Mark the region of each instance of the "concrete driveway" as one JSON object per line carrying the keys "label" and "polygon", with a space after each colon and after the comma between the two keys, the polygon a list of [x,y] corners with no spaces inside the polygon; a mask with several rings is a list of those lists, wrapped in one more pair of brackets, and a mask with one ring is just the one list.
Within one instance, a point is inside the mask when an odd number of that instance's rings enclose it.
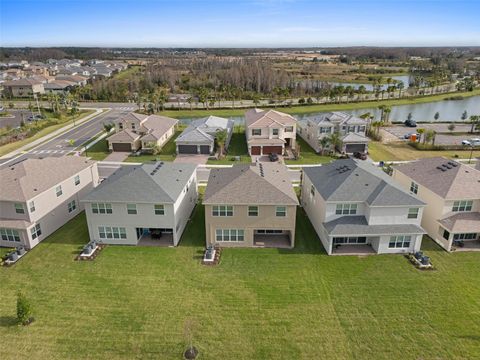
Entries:
{"label": "concrete driveway", "polygon": [[209,155],[204,155],[198,154],[200,155],[190,154],[178,154],[173,162],[178,163],[184,163],[195,164],[199,165],[206,164],[209,157]]}
{"label": "concrete driveway", "polygon": [[103,161],[119,162],[123,162],[130,154],[129,152],[113,152],[107,156]]}

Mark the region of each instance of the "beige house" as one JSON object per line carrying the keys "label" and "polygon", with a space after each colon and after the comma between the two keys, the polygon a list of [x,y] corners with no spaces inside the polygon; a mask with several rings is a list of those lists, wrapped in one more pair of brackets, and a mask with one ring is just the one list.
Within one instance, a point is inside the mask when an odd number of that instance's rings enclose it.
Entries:
{"label": "beige house", "polygon": [[144,164],[140,166],[128,166],[122,167],[109,177],[97,188],[82,200],[85,206],[90,239],[107,244],[130,245],[145,245],[176,246],[179,242],[193,209],[197,202],[196,166],[191,164],[181,164],[162,162]]}
{"label": "beige house", "polygon": [[52,157],[41,159],[28,159],[14,165],[2,168],[0,172],[0,246],[13,247],[24,246],[28,249],[32,248],[82,211],[83,207],[79,200],[99,184],[99,179],[96,162],[91,161],[81,157],[68,156],[64,157]]}
{"label": "beige house", "polygon": [[131,113],[115,122],[116,133],[107,138],[110,151],[133,152],[140,150],[144,152],[151,152],[156,147],[162,147],[175,133],[175,127],[178,122],[178,119],[155,115],[147,115],[136,113]]}
{"label": "beige house", "polygon": [[304,168],[302,183],[302,205],[317,233],[328,255],[381,253],[411,253],[420,250],[422,237],[425,232],[420,226],[425,203],[405,191],[395,184],[390,177],[370,163],[349,159],[336,161],[327,165]]}
{"label": "beige house", "polygon": [[290,115],[273,110],[250,109],[245,113],[246,129],[246,135],[249,155],[266,155],[273,153],[283,155],[289,150],[296,148],[296,126],[297,120]]}
{"label": "beige house", "polygon": [[431,238],[448,251],[457,250],[466,250],[474,248],[480,249],[479,235],[480,231],[480,172],[472,167],[441,157],[435,157],[416,161],[394,167],[393,178],[406,190],[422,199],[427,205],[425,209],[422,224]]}
{"label": "beige house", "polygon": [[298,201],[290,180],[287,168],[279,163],[238,164],[230,168],[212,169],[210,174],[203,201],[205,208],[206,240],[207,245],[215,244],[225,247],[279,247],[294,248],[296,212]]}
{"label": "beige house", "polygon": [[28,78],[24,78],[18,80],[8,81],[3,84],[5,91],[9,96],[16,97],[29,97],[34,95],[32,94],[42,94],[45,92],[43,83],[39,81],[32,79]]}

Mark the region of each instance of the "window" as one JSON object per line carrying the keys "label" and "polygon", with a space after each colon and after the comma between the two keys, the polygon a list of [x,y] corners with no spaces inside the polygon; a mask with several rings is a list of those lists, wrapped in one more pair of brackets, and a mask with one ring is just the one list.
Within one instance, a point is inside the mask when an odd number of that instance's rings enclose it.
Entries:
{"label": "window", "polygon": [[111,204],[99,203],[92,203],[92,213],[99,214],[112,214],[112,208]]}
{"label": "window", "polygon": [[15,208],[15,212],[19,214],[24,214],[25,212],[24,207],[22,203],[16,203],[14,204]]}
{"label": "window", "polygon": [[233,216],[233,206],[230,206],[222,205],[220,206],[213,206],[212,209],[212,216]]}
{"label": "window", "polygon": [[1,240],[6,241],[16,242],[20,242],[20,237],[18,231],[19,230],[2,228],[0,230],[0,236]]}
{"label": "window", "polygon": [[235,242],[244,241],[244,230],[240,229],[216,229],[216,241],[219,242]]}
{"label": "window", "polygon": [[99,238],[102,239],[127,239],[126,230],[124,227],[113,227],[101,226],[98,228],[99,234]]}
{"label": "window", "polygon": [[135,123],[131,123],[131,129],[134,130],[135,130]]}
{"label": "window", "polygon": [[443,238],[447,240],[449,239],[450,235],[449,231],[445,230],[443,232]]}
{"label": "window", "polygon": [[36,210],[34,201],[31,201],[29,204],[29,209],[31,213],[35,212],[35,210]]}
{"label": "window", "polygon": [[32,239],[36,239],[37,238],[42,234],[40,224],[36,224],[35,226],[31,228],[31,233]]}
{"label": "window", "polygon": [[278,128],[274,128],[273,130],[272,128],[272,135],[274,136],[278,136],[279,132],[279,129]]}
{"label": "window", "polygon": [[331,127],[320,127],[319,129],[319,133],[322,134],[327,134],[331,133]]}
{"label": "window", "polygon": [[165,213],[164,209],[164,205],[161,205],[157,204],[155,205],[154,206],[154,211],[155,215],[164,215]]}
{"label": "window", "polygon": [[350,133],[351,132],[355,132],[355,126],[348,126],[348,130],[346,130]]}
{"label": "window", "polygon": [[411,192],[415,194],[419,193],[418,192],[418,184],[417,184],[413,182],[411,182],[410,191]]}
{"label": "window", "polygon": [[55,188],[56,196],[58,197],[62,195],[63,194],[61,185],[60,185]]}
{"label": "window", "polygon": [[366,126],[359,126],[359,132],[365,132],[366,130]]}
{"label": "window", "polygon": [[357,212],[357,204],[337,204],[336,207],[336,214],[339,215],[355,215]]}
{"label": "window", "polygon": [[72,211],[76,210],[76,204],[75,200],[73,200],[67,204],[68,210],[69,213],[74,212]]}
{"label": "window", "polygon": [[285,126],[284,132],[293,132],[293,128],[294,130],[293,126],[287,126],[286,128]]}
{"label": "window", "polygon": [[475,233],[460,233],[458,234],[454,234],[453,240],[475,240],[477,236],[477,234]]}
{"label": "window", "polygon": [[258,229],[260,230],[255,230],[256,235],[257,234],[274,235],[283,234],[284,232],[283,230],[265,229]]}
{"label": "window", "polygon": [[315,195],[315,186],[312,184],[310,188],[310,193],[311,197],[314,197]]}
{"label": "window", "polygon": [[457,212],[461,212],[470,211],[472,210],[473,200],[469,200],[467,201],[455,201],[453,205],[452,211]]}
{"label": "window", "polygon": [[410,246],[411,240],[411,236],[403,235],[400,235],[396,236],[391,236],[390,239],[389,244],[389,248],[409,248]]}
{"label": "window", "polygon": [[127,213],[130,214],[137,214],[137,211],[136,204],[127,204]]}
{"label": "window", "polygon": [[417,219],[418,217],[419,212],[419,208],[409,208],[408,211],[408,216],[406,216],[410,219]]}
{"label": "window", "polygon": [[366,244],[366,237],[336,237],[334,238],[333,239],[333,243],[334,245],[341,244]]}
{"label": "window", "polygon": [[74,182],[75,186],[79,185],[80,183],[80,176],[78,175],[76,175],[74,179]]}
{"label": "window", "polygon": [[258,206],[249,206],[248,209],[248,216],[250,216],[254,217],[258,216]]}
{"label": "window", "polygon": [[261,134],[261,129],[252,129],[252,136],[260,136]]}
{"label": "window", "polygon": [[286,215],[286,207],[284,206],[277,206],[276,209],[276,216],[279,217],[285,217]]}
{"label": "window", "polygon": [[120,123],[118,124],[119,130],[123,130],[123,123]]}

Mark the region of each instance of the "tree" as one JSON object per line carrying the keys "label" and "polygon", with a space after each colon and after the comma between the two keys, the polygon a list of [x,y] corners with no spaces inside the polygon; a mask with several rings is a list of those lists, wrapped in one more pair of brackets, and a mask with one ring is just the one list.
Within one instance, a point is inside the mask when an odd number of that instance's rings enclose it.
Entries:
{"label": "tree", "polygon": [[32,311],[30,303],[23,293],[19,292],[17,295],[17,319],[19,323],[23,325],[27,325],[31,322],[33,321],[32,315]]}
{"label": "tree", "polygon": [[450,123],[448,126],[448,130],[451,132],[453,132],[455,129],[455,125],[454,123]]}
{"label": "tree", "polygon": [[321,153],[323,156],[326,149],[330,144],[330,138],[325,136],[326,137],[322,137],[319,141],[319,144],[321,148]]}
{"label": "tree", "polygon": [[437,111],[434,115],[434,120],[437,121],[440,117],[440,113],[438,112]]}
{"label": "tree", "polygon": [[402,90],[403,90],[405,86],[403,81],[399,81],[396,86],[399,92],[399,98],[401,98],[402,94]]}
{"label": "tree", "polygon": [[112,130],[111,129],[115,127],[116,126],[112,123],[105,123],[103,124],[104,130],[104,131],[108,133]]}
{"label": "tree", "polygon": [[[419,128],[418,127],[417,132],[419,135],[419,141],[421,141],[422,137],[425,132],[425,129],[423,128]],[[425,145],[425,139],[423,136],[423,142]]]}
{"label": "tree", "polygon": [[464,121],[467,120],[468,116],[468,114],[466,110],[462,113],[461,119]]}
{"label": "tree", "polygon": [[216,140],[218,145],[220,149],[219,152],[219,157],[220,159],[223,155],[224,150],[224,146],[226,142],[228,135],[227,131],[225,130],[217,130],[216,135]]}
{"label": "tree", "polygon": [[480,123],[480,115],[471,115],[470,118],[471,128],[470,133],[473,133],[476,128],[478,128],[478,127]]}
{"label": "tree", "polygon": [[342,145],[341,137],[339,132],[333,132],[328,138],[329,142],[332,146],[334,150],[334,151]]}

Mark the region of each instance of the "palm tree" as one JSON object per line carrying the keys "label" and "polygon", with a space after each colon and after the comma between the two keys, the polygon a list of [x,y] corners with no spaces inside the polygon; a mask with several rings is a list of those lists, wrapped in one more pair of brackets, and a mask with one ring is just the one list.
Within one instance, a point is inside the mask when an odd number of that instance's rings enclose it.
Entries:
{"label": "palm tree", "polygon": [[385,106],[384,110],[385,118],[385,122],[388,123],[389,123],[389,117],[392,110],[393,109],[389,106]]}
{"label": "palm tree", "polygon": [[404,89],[404,85],[405,86],[403,81],[399,81],[396,86],[399,92],[399,98],[401,98],[402,94],[402,90]]}
{"label": "palm tree", "polygon": [[334,151],[342,145],[342,143],[339,132],[333,132],[328,138],[329,143],[332,145]]}
{"label": "palm tree", "polygon": [[476,128],[478,127],[480,120],[480,115],[471,115],[470,118],[471,128],[470,133],[473,133]]}
{"label": "palm tree", "polygon": [[326,137],[322,137],[319,141],[319,144],[321,148],[321,154],[324,155],[324,152],[326,148],[330,145],[330,138],[325,136]]}
{"label": "palm tree", "polygon": [[217,130],[216,135],[216,140],[219,147],[220,148],[219,153],[219,157],[220,159],[223,155],[224,150],[224,146],[226,142],[227,138],[228,135],[226,130],[222,129],[224,130]]}
{"label": "palm tree", "polygon": [[[423,128],[419,128],[418,127],[417,132],[419,135],[419,141],[421,140],[422,136],[425,132],[425,129]],[[424,137],[423,142],[425,145],[425,139]]]}
{"label": "palm tree", "polygon": [[467,120],[468,116],[468,114],[466,110],[462,113],[461,119],[464,121]]}

